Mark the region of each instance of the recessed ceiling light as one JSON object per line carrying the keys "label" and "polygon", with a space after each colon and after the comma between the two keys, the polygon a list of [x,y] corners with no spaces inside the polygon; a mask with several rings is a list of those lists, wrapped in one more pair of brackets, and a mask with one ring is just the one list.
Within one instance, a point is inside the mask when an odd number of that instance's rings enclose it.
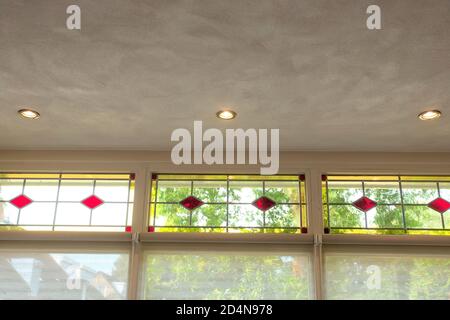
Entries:
{"label": "recessed ceiling light", "polygon": [[229,110],[222,110],[218,112],[217,111],[216,116],[219,118],[225,120],[229,120],[234,119],[237,115],[237,113],[233,111]]}
{"label": "recessed ceiling light", "polygon": [[424,121],[438,119],[440,116],[441,118],[441,112],[438,110],[430,110],[422,112],[418,115],[419,119],[424,120]]}
{"label": "recessed ceiling light", "polygon": [[40,116],[39,112],[36,111],[31,109],[22,109],[18,111],[19,114],[24,117],[30,119],[34,119],[34,120],[39,118]]}

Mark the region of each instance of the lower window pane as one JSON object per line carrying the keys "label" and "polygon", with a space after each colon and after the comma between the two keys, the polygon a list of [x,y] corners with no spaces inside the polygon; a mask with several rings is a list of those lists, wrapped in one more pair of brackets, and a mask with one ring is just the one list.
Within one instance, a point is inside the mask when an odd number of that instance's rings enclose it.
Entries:
{"label": "lower window pane", "polygon": [[414,299],[449,299],[450,287],[450,251],[446,248],[383,248],[384,249],[373,247],[356,249],[328,246],[325,250],[325,286],[327,299],[393,299],[397,300]]}
{"label": "lower window pane", "polygon": [[183,247],[182,251],[173,246],[161,246],[157,249],[145,250],[144,260],[141,297],[145,299],[313,299],[311,261],[311,255],[307,249],[297,247],[293,250],[286,251],[282,248],[271,247],[266,245],[244,250],[215,245],[209,250],[203,250],[197,246],[191,248]]}
{"label": "lower window pane", "polygon": [[0,249],[0,299],[65,299],[76,300],[99,299],[125,299],[127,295],[129,254],[127,250],[121,251],[63,250],[32,249]]}

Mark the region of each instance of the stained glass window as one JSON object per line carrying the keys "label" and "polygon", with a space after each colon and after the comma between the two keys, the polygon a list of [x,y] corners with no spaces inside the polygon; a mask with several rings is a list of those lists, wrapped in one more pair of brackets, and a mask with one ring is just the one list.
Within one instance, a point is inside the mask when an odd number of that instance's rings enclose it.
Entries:
{"label": "stained glass window", "polygon": [[400,233],[423,234],[450,234],[450,177],[402,176],[323,176],[323,204],[325,228],[325,233],[373,233],[396,234]]}
{"label": "stained glass window", "polygon": [[129,174],[9,174],[0,174],[0,230],[34,230],[57,231],[126,231],[126,227],[131,225],[134,193],[134,176]]}
{"label": "stained glass window", "polygon": [[304,175],[298,176],[217,175],[154,175],[152,181],[152,190],[150,208],[150,222],[149,231],[178,232],[202,232],[206,231],[215,232],[255,232],[294,233],[307,232]]}

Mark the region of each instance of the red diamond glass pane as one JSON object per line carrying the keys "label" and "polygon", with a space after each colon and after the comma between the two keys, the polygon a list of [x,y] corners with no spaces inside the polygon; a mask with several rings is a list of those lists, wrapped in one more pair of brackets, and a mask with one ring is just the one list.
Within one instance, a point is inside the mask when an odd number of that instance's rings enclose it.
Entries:
{"label": "red diamond glass pane", "polygon": [[24,195],[21,195],[9,201],[12,204],[18,208],[21,209],[25,207],[33,202],[31,199]]}
{"label": "red diamond glass pane", "polygon": [[428,207],[440,213],[444,213],[448,210],[450,209],[450,202],[449,202],[442,198],[437,198],[428,204]]}
{"label": "red diamond glass pane", "polygon": [[83,204],[89,208],[92,209],[94,209],[104,203],[101,199],[94,195],[91,196],[83,200],[82,203]]}
{"label": "red diamond glass pane", "polygon": [[189,210],[193,210],[199,207],[204,204],[204,202],[193,196],[190,196],[179,202],[185,208]]}
{"label": "red diamond glass pane", "polygon": [[260,210],[265,211],[269,210],[271,208],[276,205],[276,202],[267,197],[263,196],[255,200],[252,204],[254,206]]}
{"label": "red diamond glass pane", "polygon": [[377,203],[369,198],[368,198],[364,196],[354,202],[353,201],[353,206],[360,210],[364,212],[366,212],[377,206]]}

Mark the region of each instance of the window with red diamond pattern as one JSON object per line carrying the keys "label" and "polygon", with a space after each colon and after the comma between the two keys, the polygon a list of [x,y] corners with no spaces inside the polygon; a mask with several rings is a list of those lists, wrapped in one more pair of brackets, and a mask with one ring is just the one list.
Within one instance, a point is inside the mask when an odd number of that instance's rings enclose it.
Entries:
{"label": "window with red diamond pattern", "polygon": [[424,234],[450,234],[450,177],[412,176],[361,176],[332,175],[323,177],[323,203],[325,231],[333,233],[375,233],[394,234],[401,233]]}
{"label": "window with red diamond pattern", "polygon": [[0,229],[23,230],[72,231],[131,231],[125,228],[131,225],[134,193],[134,175],[126,174],[24,174],[5,173],[0,175]]}
{"label": "window with red diamond pattern", "polygon": [[281,175],[277,176],[241,175],[176,175],[162,174],[153,176],[152,183],[152,190],[149,217],[149,232],[190,232],[272,232],[295,233],[306,232],[306,209],[304,176]]}

